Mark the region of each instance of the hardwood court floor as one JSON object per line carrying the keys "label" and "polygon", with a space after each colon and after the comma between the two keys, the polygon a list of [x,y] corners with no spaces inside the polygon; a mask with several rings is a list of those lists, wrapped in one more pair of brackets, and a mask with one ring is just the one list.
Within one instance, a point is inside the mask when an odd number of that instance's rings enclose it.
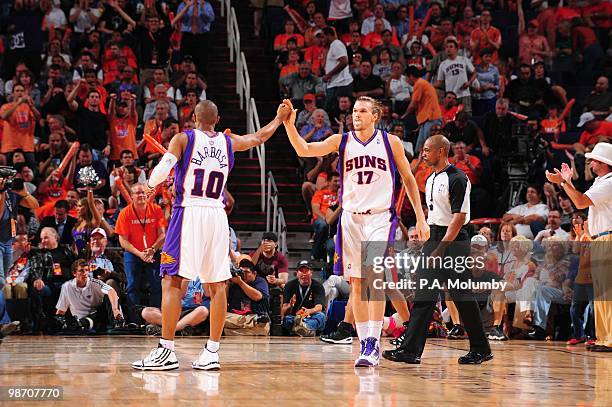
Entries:
{"label": "hardwood court floor", "polygon": [[[459,366],[455,361],[466,349],[467,341],[429,340],[421,366],[414,366],[383,361],[379,369],[354,369],[352,364],[359,345],[327,345],[317,339],[233,337],[222,339],[221,355],[222,371],[214,373],[191,370],[190,364],[200,351],[205,338],[177,338],[177,353],[181,366],[179,370],[167,372],[142,372],[131,369],[130,362],[144,356],[157,343],[157,339],[148,337],[25,337],[14,336],[5,339],[0,346],[0,386],[64,386],[63,402],[48,402],[44,405],[114,406],[169,406],[173,405],[210,406],[272,406],[413,406],[472,405],[485,406],[508,405],[517,407],[546,405],[563,406],[612,406],[612,354],[588,354],[583,347],[567,347],[561,343],[514,341],[493,344],[495,359],[481,366]],[[0,405],[12,406],[36,404],[31,402],[0,401]]]}

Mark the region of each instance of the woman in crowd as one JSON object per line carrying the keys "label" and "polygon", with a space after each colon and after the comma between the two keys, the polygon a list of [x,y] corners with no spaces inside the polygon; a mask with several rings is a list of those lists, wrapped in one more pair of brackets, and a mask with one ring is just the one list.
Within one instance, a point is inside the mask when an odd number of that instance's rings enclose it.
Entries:
{"label": "woman in crowd", "polygon": [[88,188],[87,197],[79,200],[77,204],[77,209],[78,217],[77,222],[72,232],[76,252],[79,253],[87,247],[91,233],[93,230],[101,226],[102,220],[101,216],[96,207],[92,188]]}
{"label": "woman in crowd", "polygon": [[390,76],[386,82],[386,96],[393,104],[393,112],[403,112],[407,108],[410,98],[411,87],[408,83],[406,77],[403,73],[403,65],[399,62],[394,62],[392,63]]}
{"label": "woman in crowd", "polygon": [[483,116],[490,111],[494,111],[498,93],[500,88],[500,75],[499,70],[495,66],[491,64],[493,53],[492,48],[486,48],[481,51],[480,55],[482,60],[481,64],[476,66],[478,86],[472,100],[473,116]]}

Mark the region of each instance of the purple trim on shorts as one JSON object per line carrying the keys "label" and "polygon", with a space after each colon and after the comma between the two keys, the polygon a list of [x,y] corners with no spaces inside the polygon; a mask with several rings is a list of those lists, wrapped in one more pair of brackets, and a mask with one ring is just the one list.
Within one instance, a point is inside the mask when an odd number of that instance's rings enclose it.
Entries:
{"label": "purple trim on shorts", "polygon": [[178,275],[180,271],[180,260],[181,248],[182,230],[184,215],[184,208],[175,206],[170,220],[164,244],[163,251],[162,260],[170,257],[175,260],[171,263],[162,263],[160,266],[160,276],[169,275],[171,276]]}
{"label": "purple trim on shorts", "polygon": [[341,213],[338,222],[337,227],[337,231],[335,245],[335,252],[337,256],[337,261],[334,262],[333,269],[334,274],[339,276],[343,276],[344,272],[343,261],[342,252],[343,254],[342,241],[343,241],[342,236],[342,230],[341,223],[342,215]]}
{"label": "purple trim on shorts", "polygon": [[184,183],[192,156],[195,143],[195,134],[193,130],[185,130],[184,132],[188,138],[188,142],[180,162],[175,165],[175,184],[176,198],[174,207],[180,207],[182,203],[185,191]]}
{"label": "purple trim on shorts", "polygon": [[395,207],[396,201],[395,190],[396,176],[397,168],[395,163],[393,154],[388,137],[388,133],[386,131],[382,131],[383,139],[388,158],[392,179],[392,193],[391,204],[389,208],[392,214],[395,214]]}
{"label": "purple trim on shorts", "polygon": [[228,173],[233,169],[234,163],[234,153],[232,147],[232,142],[230,137],[226,134],[224,134],[226,142],[227,148],[227,153],[228,157],[229,167]]}
{"label": "purple trim on shorts", "polygon": [[344,178],[344,159],[346,147],[348,140],[348,133],[343,133],[339,147],[339,158],[337,166],[337,172],[339,173],[340,177],[339,203],[340,206],[342,206],[342,202]]}

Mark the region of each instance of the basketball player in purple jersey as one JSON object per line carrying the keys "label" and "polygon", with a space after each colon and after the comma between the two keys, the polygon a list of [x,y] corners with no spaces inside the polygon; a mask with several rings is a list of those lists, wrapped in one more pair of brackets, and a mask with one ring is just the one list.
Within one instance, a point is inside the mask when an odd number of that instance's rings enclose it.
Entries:
{"label": "basketball player in purple jersey", "polygon": [[[425,241],[429,236],[429,229],[422,210],[418,188],[399,138],[384,131],[376,130],[375,125],[381,116],[381,105],[375,99],[368,97],[359,97],[354,104],[352,115],[355,131],[342,134],[335,134],[320,142],[306,142],[299,134],[295,126],[295,109],[284,123],[290,142],[300,157],[324,156],[333,152],[339,152],[338,171],[341,177],[341,193],[340,204],[343,210],[339,221],[336,244],[337,264],[351,283],[350,298],[361,348],[360,353],[354,364],[358,367],[378,366],[380,357],[380,339],[385,308],[384,291],[371,289],[369,299],[366,293],[366,277],[371,276],[372,266],[365,266],[362,261],[362,242],[368,247],[369,242],[382,242],[393,243],[397,221],[395,211],[395,177],[398,170],[417,217],[417,229],[420,240]],[[290,100],[283,100],[285,104],[292,106]],[[376,255],[386,255],[386,250]]]}
{"label": "basketball player in purple jersey", "polygon": [[289,117],[291,106],[280,104],[275,119],[255,133],[243,136],[227,135],[214,130],[219,120],[217,106],[209,100],[198,103],[194,111],[196,129],[179,133],[172,138],[168,151],[153,170],[148,181],[149,193],[167,178],[174,167],[176,198],[161,258],[162,292],[162,333],[159,345],[144,358],[133,363],[132,368],[143,370],[169,370],[178,368],[179,364],[174,351],[174,339],[176,326],[180,315],[184,281],[194,279],[199,276],[201,281],[207,285],[210,293],[210,337],[197,360],[191,364],[194,369],[215,370],[220,368],[218,352],[220,339],[224,325],[227,303],[225,287],[226,281],[231,278],[229,252],[229,228],[224,206],[223,191],[234,161],[234,151],[244,151],[262,144],[272,136],[281,123]]}

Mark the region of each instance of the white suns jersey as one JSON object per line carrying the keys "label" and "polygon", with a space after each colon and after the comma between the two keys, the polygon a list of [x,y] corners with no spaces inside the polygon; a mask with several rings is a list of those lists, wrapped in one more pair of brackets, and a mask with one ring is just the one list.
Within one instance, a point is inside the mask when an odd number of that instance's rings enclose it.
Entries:
{"label": "white suns jersey", "polygon": [[224,190],[230,171],[233,167],[234,159],[230,137],[218,131],[213,137],[200,130],[195,129],[184,131],[188,138],[187,146],[182,157],[175,166],[175,181],[176,198],[174,206],[183,207],[202,206],[223,208],[225,204]]}
{"label": "white suns jersey", "polygon": [[341,179],[341,203],[343,210],[355,213],[378,213],[388,210],[394,211],[395,203],[395,193],[394,195],[396,167],[387,133],[376,129],[371,138],[366,143],[359,140],[354,132],[344,133],[340,144],[339,153],[340,157],[338,167]]}

